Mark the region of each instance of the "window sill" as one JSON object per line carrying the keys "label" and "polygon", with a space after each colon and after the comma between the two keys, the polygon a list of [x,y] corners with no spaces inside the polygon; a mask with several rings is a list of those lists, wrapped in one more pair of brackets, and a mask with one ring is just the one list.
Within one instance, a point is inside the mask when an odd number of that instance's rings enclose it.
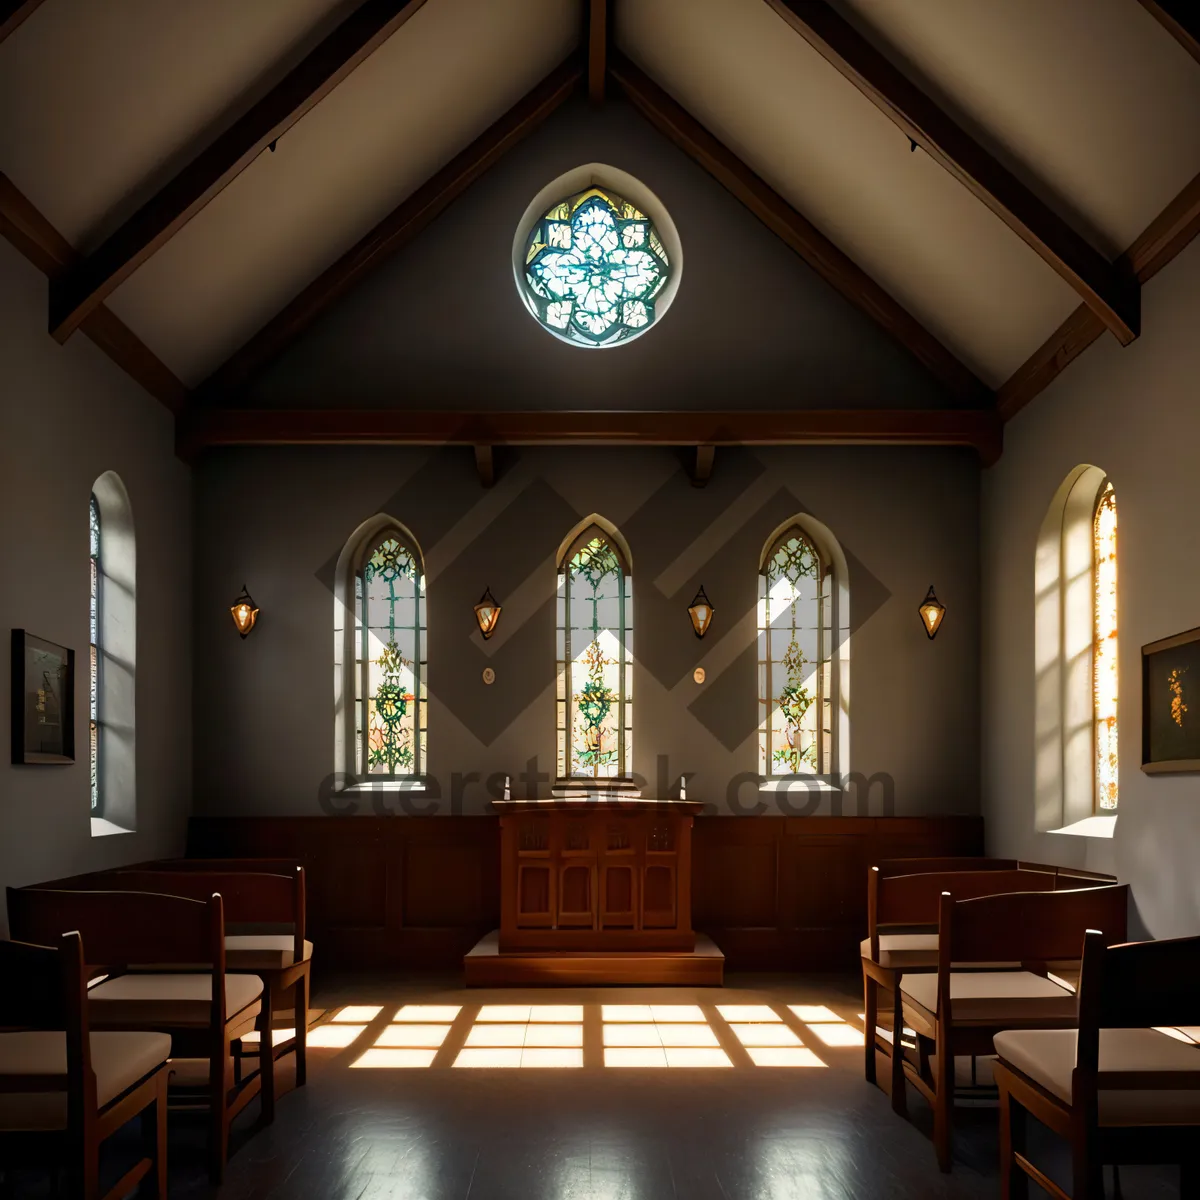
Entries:
{"label": "window sill", "polygon": [[130,834],[136,831],[121,827],[103,818],[91,817],[91,836],[95,837],[125,834]]}
{"label": "window sill", "polygon": [[1047,831],[1054,834],[1105,839],[1110,839],[1114,836],[1117,820],[1117,814],[1112,815],[1095,815],[1054,830]]}
{"label": "window sill", "polygon": [[797,776],[788,778],[766,779],[760,782],[758,789],[759,793],[792,793],[841,794],[843,789],[838,785],[831,783],[827,778],[815,776]]}
{"label": "window sill", "polygon": [[381,779],[380,780],[358,783],[339,789],[336,794],[343,794],[389,792],[399,793],[403,792],[416,793],[424,793],[427,789],[426,783],[422,780],[403,780]]}

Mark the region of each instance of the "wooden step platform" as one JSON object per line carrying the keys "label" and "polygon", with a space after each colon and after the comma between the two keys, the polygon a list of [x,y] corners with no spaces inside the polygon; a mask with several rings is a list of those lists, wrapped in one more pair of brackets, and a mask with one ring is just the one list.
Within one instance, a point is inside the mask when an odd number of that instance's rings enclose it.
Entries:
{"label": "wooden step platform", "polygon": [[723,986],[724,955],[707,935],[697,934],[693,951],[568,951],[499,953],[499,931],[493,931],[482,938],[463,958],[466,986],[573,985],[658,985]]}

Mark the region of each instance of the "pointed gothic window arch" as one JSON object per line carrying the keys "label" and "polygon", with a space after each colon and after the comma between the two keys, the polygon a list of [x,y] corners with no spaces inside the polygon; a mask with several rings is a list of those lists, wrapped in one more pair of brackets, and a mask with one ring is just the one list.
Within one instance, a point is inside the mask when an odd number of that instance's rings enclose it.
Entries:
{"label": "pointed gothic window arch", "polygon": [[335,601],[335,710],[338,771],[353,780],[368,782],[414,782],[427,774],[428,671],[425,567],[419,544],[409,530],[392,518],[381,515],[359,526],[338,562],[338,595]]}
{"label": "pointed gothic window arch", "polygon": [[571,532],[561,545],[557,560],[557,776],[563,782],[629,780],[632,768],[632,633],[633,619],[631,558],[626,544],[614,525],[594,513]]}
{"label": "pointed gothic window arch", "polygon": [[759,720],[759,772],[768,780],[807,776],[836,777],[847,769],[849,733],[848,706],[848,591],[844,555],[829,529],[805,514],[800,514],[779,525],[764,544],[759,563],[758,642]]}

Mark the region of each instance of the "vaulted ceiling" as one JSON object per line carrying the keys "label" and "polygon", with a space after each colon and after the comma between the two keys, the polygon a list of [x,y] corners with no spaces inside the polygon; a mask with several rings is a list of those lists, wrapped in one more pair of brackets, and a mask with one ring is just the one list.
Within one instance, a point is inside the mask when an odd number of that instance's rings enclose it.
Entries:
{"label": "vaulted ceiling", "polygon": [[[77,328],[140,363],[181,408],[208,379],[235,386],[300,328],[294,297],[318,309],[436,213],[578,83],[598,101],[627,96],[814,266],[953,386],[965,407],[1013,413],[1097,336],[1137,337],[1140,319],[1138,285],[1200,229],[1200,21],[1186,0],[1090,0],[1086,3],[1004,0],[640,0],[289,0],[272,4],[227,0],[4,0],[0,15],[0,229],[54,276],[48,324],[61,341]],[[254,337],[284,310],[272,338]]]}

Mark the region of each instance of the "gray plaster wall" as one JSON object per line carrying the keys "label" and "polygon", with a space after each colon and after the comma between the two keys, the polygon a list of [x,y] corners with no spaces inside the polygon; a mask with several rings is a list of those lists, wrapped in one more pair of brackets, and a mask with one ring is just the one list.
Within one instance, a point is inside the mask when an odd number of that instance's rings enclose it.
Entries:
{"label": "gray plaster wall", "polygon": [[[498,163],[411,243],[375,271],[318,322],[257,382],[248,403],[275,407],[381,407],[486,409],[741,409],[944,407],[951,403],[939,382],[865,316],[818,277],[720,185],[618,98],[594,109],[581,99],[564,106]],[[514,232],[526,207],[544,186],[574,167],[593,162],[609,164],[636,176],[658,196],[678,226],[685,264],[678,296],[658,327],[629,345],[597,352],[562,344],[539,327],[516,297],[511,258]]]}
{"label": "gray plaster wall", "polygon": [[[868,803],[872,815],[978,812],[978,463],[971,452],[912,448],[721,449],[710,485],[696,490],[670,449],[530,449],[500,453],[497,485],[482,490],[469,449],[284,448],[229,450],[206,455],[196,472],[195,789],[197,812],[222,815],[423,810],[430,797],[399,804],[395,797],[333,796],[333,566],[347,539],[362,522],[383,511],[410,527],[424,553],[428,576],[429,768],[441,788],[436,812],[486,812],[488,776],[522,773],[533,756],[548,775],[554,772],[555,554],[574,523],[595,512],[616,523],[630,545],[634,582],[634,768],[653,795],[688,772],[688,794],[725,811],[753,811],[761,798],[750,782],[729,802],[730,782],[757,769],[756,574],[763,543],[785,518],[806,511],[831,528],[849,559],[852,771],[889,774],[895,791],[876,785]],[[243,642],[232,627],[227,604],[245,582],[262,610],[257,629]],[[927,640],[916,610],[931,581],[949,611],[937,640]],[[685,609],[701,582],[715,606],[714,624],[703,643],[692,632]],[[485,645],[471,608],[488,586],[504,607],[498,631]],[[838,812],[837,799],[768,795],[766,812]],[[849,795],[841,811],[858,813],[859,797]],[[487,664],[498,674],[490,688],[480,678]],[[697,664],[708,672],[703,687],[691,678]]]}
{"label": "gray plaster wall", "polygon": [[[1112,870],[1132,886],[1137,927],[1157,938],[1193,934],[1200,930],[1200,775],[1148,776],[1141,771],[1141,645],[1200,625],[1200,477],[1195,466],[1200,429],[1200,243],[1196,241],[1143,289],[1142,337],[1125,350],[1106,335],[1007,427],[1003,459],[983,476],[983,796],[989,852]],[[1087,463],[1105,469],[1114,484],[1118,507],[1119,712],[1120,804],[1114,839],[1100,840],[1034,832],[1034,551],[1038,529],[1057,486],[1075,466]]]}
{"label": "gray plaster wall", "polygon": [[[61,348],[46,333],[47,287],[45,278],[0,239],[0,625],[4,638],[4,684],[0,691],[0,724],[6,745],[0,759],[0,885],[17,886],[181,852],[191,797],[191,485],[189,469],[173,456],[173,418],[79,333]],[[94,481],[105,470],[117,471],[129,492],[138,541],[137,720],[137,831],[105,837],[91,837],[88,752],[88,497]],[[68,766],[15,766],[10,764],[9,630],[18,627],[76,650],[76,763]]]}

